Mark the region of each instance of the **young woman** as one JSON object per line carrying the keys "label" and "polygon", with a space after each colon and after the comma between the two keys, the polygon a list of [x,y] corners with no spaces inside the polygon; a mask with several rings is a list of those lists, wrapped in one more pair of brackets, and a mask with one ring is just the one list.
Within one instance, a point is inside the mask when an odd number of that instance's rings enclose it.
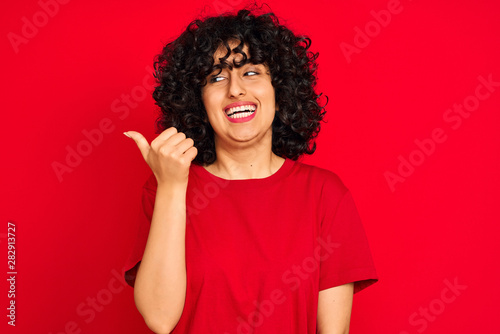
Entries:
{"label": "young woman", "polygon": [[193,21],[178,38],[165,46],[155,63],[155,73],[158,83],[153,95],[162,112],[157,122],[159,135],[149,144],[139,132],[131,131],[124,133],[135,141],[152,172],[143,189],[144,211],[136,244],[128,261],[125,279],[133,287],[136,306],[150,329],[157,333],[348,333],[353,295],[378,280],[366,237],[351,193],[335,173],[299,162],[298,158],[304,154],[311,154],[317,149],[313,140],[317,135],[325,112],[318,102],[320,96],[314,91],[317,54],[308,51],[311,41],[307,36],[298,36],[281,24],[273,13],[257,15],[247,8],[234,13]]}

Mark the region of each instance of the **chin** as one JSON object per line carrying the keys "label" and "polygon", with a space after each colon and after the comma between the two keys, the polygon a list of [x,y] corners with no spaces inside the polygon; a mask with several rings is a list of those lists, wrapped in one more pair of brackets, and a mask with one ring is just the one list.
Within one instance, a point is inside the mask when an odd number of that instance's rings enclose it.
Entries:
{"label": "chin", "polygon": [[259,137],[259,133],[257,131],[253,131],[249,129],[242,129],[242,131],[238,131],[230,133],[230,138],[236,141],[241,142],[247,142]]}

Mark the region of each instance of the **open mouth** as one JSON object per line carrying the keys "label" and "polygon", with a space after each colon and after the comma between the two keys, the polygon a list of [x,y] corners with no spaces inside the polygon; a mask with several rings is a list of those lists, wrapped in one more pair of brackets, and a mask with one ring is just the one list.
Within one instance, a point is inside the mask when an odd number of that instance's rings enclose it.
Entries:
{"label": "open mouth", "polygon": [[247,117],[249,116],[255,112],[255,110],[245,110],[243,111],[237,111],[230,114],[228,114],[228,118],[229,117],[234,119]]}
{"label": "open mouth", "polygon": [[255,111],[257,107],[254,105],[245,105],[247,106],[242,106],[231,108],[227,111],[226,112],[228,117],[234,119],[247,117],[253,114]]}

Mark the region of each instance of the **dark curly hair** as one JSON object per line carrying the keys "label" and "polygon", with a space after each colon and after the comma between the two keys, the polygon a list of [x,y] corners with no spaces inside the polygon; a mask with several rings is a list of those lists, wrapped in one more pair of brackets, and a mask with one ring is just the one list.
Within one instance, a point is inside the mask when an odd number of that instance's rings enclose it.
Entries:
{"label": "dark curly hair", "polygon": [[[206,79],[214,70],[230,66],[226,60],[232,51],[243,55],[242,61],[232,64],[238,68],[249,62],[256,64],[267,64],[270,71],[272,84],[275,90],[275,102],[278,107],[272,125],[272,151],[278,156],[296,160],[303,154],[312,154],[316,149],[314,138],[318,135],[325,112],[318,102],[321,94],[317,95],[314,90],[316,83],[317,58],[319,54],[308,51],[311,44],[310,38],[303,35],[297,36],[290,30],[280,23],[275,14],[270,12],[259,15],[252,13],[252,9],[240,9],[237,14],[227,13],[217,16],[208,17],[203,20],[195,19],[178,38],[166,45],[154,61],[154,76],[158,84],[154,89],[153,97],[161,111],[156,121],[156,133],[160,133],[164,130],[172,126],[193,140],[198,153],[193,163],[200,165],[212,164],[216,159],[214,131],[208,120],[207,113],[201,98],[201,88],[208,83]],[[218,65],[214,65],[213,53],[222,45],[226,46],[227,52]],[[240,44],[231,51],[228,42],[232,40],[239,40]],[[242,51],[244,44],[248,45],[250,58]]]}

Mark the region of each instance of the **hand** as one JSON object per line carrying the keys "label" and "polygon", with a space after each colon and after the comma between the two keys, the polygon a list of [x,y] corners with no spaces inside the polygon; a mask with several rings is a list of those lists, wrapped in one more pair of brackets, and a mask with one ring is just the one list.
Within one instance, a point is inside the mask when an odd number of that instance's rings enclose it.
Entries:
{"label": "hand", "polygon": [[185,134],[177,131],[176,127],[170,127],[157,136],[149,145],[143,135],[135,131],[123,132],[135,141],[145,160],[153,172],[157,180],[158,184],[180,184],[187,185],[190,165],[198,153],[197,149],[194,145],[193,139],[187,138]]}

